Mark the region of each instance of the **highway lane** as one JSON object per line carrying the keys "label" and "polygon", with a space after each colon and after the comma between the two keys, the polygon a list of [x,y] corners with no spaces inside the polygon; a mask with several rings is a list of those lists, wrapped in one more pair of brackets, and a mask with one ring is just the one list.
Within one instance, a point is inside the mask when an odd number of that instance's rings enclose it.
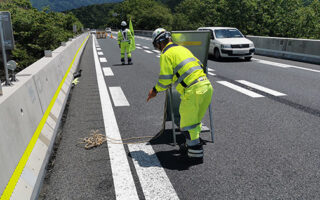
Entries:
{"label": "highway lane", "polygon": [[[319,131],[319,72],[295,68],[286,68],[263,64],[255,60],[251,62],[245,62],[238,60],[225,60],[217,62],[209,60],[208,65],[211,69],[209,77],[214,86],[213,108],[215,131],[215,144],[209,143],[205,146],[205,163],[200,165],[189,165],[179,158],[178,148],[171,146],[171,135],[169,130],[154,143],[150,150],[150,145],[124,145],[139,199],[173,199],[177,197],[181,199],[272,199],[276,198],[285,199],[317,199],[320,195],[318,189],[319,183],[320,151],[319,144],[320,140]],[[99,58],[106,58],[106,62],[100,62],[102,68],[108,67],[108,75],[104,80],[109,90],[113,104],[113,108],[119,129],[122,138],[152,135],[157,134],[161,128],[164,102],[164,94],[160,94],[150,102],[146,104],[147,92],[153,87],[157,80],[159,69],[159,62],[158,53],[152,51],[151,41],[145,38],[136,38],[137,50],[133,52],[133,65],[121,65],[119,49],[115,40],[109,38],[97,40],[103,54]],[[320,70],[320,66],[291,61],[255,56],[257,59],[303,67],[309,69]],[[285,94],[285,96],[274,96],[266,92],[266,88]],[[264,88],[254,89],[243,84],[248,82],[258,84]],[[121,88],[122,93],[116,95],[112,92],[113,88]],[[124,96],[128,103],[123,105],[116,103],[119,99],[123,102]],[[210,141],[209,133],[203,133],[201,137]],[[252,91],[258,96],[265,96],[255,98],[248,96]],[[241,87],[241,92],[235,90],[234,85]],[[206,116],[203,123],[208,124],[208,116]],[[179,144],[183,141],[182,137],[178,136]],[[100,169],[96,169],[98,174],[103,174]],[[243,80],[248,81],[240,83],[236,80]],[[117,175],[113,173],[114,180]]]}

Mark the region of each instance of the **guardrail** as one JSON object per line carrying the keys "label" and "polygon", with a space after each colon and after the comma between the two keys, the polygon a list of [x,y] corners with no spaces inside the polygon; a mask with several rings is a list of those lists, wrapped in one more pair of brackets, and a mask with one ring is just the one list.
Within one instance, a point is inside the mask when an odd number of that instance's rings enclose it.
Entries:
{"label": "guardrail", "polygon": [[88,37],[88,32],[77,37],[70,40],[52,52],[52,57],[44,57],[17,74],[19,81],[10,87],[3,87],[3,96],[0,96],[0,164],[0,197],[6,199],[36,199],[45,173],[45,169],[51,153],[54,141],[69,93],[73,79],[73,74],[76,69],[86,42]]}
{"label": "guardrail", "polygon": [[[253,41],[255,46],[256,50],[255,54],[260,55],[269,56],[288,59],[306,62],[320,64],[320,40],[301,39],[291,38],[270,37],[258,36],[247,36],[247,38]],[[135,30],[135,34],[140,36],[151,37],[153,32],[154,31],[142,30]]]}

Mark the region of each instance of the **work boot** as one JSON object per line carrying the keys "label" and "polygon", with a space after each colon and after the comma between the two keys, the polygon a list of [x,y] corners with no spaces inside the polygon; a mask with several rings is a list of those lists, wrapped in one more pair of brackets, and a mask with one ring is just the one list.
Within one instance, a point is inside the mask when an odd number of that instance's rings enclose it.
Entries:
{"label": "work boot", "polygon": [[199,145],[192,146],[188,146],[187,148],[187,152],[188,160],[193,163],[203,163],[203,155],[204,157],[203,145],[201,144],[197,144]]}
{"label": "work boot", "polygon": [[125,59],[123,58],[121,58],[121,62],[123,66],[125,63]]}
{"label": "work boot", "polygon": [[132,59],[130,58],[128,58],[128,65],[132,65],[133,63],[132,64]]}

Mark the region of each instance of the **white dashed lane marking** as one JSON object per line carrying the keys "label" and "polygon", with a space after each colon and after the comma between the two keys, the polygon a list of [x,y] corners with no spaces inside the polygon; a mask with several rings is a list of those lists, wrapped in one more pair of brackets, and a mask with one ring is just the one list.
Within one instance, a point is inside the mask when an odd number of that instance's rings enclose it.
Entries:
{"label": "white dashed lane marking", "polygon": [[130,105],[121,88],[122,87],[109,87],[110,92],[115,106],[117,107],[122,106],[130,106]]}
{"label": "white dashed lane marking", "polygon": [[216,70],[209,68],[208,67],[208,71],[212,71],[212,72]]}
{"label": "white dashed lane marking", "polygon": [[232,89],[244,94],[253,98],[256,98],[265,97],[259,94],[246,89],[231,83],[226,81],[218,81],[216,82]]}
{"label": "white dashed lane marking", "polygon": [[104,55],[103,52],[98,52],[98,54],[99,56]]}
{"label": "white dashed lane marking", "polygon": [[149,47],[145,46],[143,46],[143,48],[147,49],[151,49]]}
{"label": "white dashed lane marking", "polygon": [[141,144],[129,144],[128,147],[136,170],[139,178],[144,195],[146,200],[151,200],[155,199],[164,200],[162,199],[178,200],[179,199],[176,192],[173,187],[165,171],[161,165],[151,145],[145,143]]}
{"label": "white dashed lane marking", "polygon": [[144,50],[145,52],[151,54],[149,53],[154,53],[148,50]]}
{"label": "white dashed lane marking", "polygon": [[99,59],[101,63],[103,63],[107,62],[107,59],[104,57],[100,57]]}
{"label": "white dashed lane marking", "polygon": [[249,82],[249,81],[242,80],[238,80],[236,81],[242,84],[246,85],[252,88],[254,88],[258,90],[262,91],[266,93],[268,93],[275,96],[285,96],[287,95],[280,92],[278,92],[274,90],[261,86],[254,83]]}
{"label": "white dashed lane marking", "polygon": [[143,49],[141,47],[137,46],[135,47],[138,49]]}
{"label": "white dashed lane marking", "polygon": [[217,75],[211,72],[208,72],[208,74],[212,76],[216,76]]}
{"label": "white dashed lane marking", "polygon": [[103,69],[102,67],[105,76],[114,76],[112,69],[109,67],[104,67]]}

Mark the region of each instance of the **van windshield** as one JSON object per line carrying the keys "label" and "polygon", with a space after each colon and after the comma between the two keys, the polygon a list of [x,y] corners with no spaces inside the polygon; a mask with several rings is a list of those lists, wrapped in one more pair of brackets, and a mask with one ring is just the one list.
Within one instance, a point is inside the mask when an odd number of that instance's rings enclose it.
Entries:
{"label": "van windshield", "polygon": [[235,29],[218,29],[220,30],[215,30],[216,39],[217,38],[243,38],[243,36],[239,30]]}

